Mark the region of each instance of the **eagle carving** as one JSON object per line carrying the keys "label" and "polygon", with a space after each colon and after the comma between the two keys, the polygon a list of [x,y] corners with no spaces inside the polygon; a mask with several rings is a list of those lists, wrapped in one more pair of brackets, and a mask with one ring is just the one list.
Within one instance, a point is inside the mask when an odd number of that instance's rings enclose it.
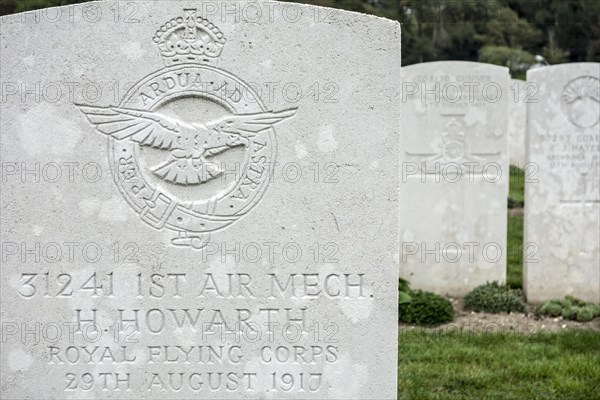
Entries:
{"label": "eagle carving", "polygon": [[206,123],[190,123],[155,112],[119,107],[102,107],[77,105],[100,133],[118,140],[130,140],[144,146],[148,146],[169,152],[167,160],[151,168],[152,172],[163,180],[180,185],[198,185],[219,176],[222,172],[217,166],[211,164],[211,168],[207,168],[207,158],[239,146],[247,146],[257,134],[292,116],[296,113],[296,108],[280,111],[271,111],[252,114],[229,115]]}

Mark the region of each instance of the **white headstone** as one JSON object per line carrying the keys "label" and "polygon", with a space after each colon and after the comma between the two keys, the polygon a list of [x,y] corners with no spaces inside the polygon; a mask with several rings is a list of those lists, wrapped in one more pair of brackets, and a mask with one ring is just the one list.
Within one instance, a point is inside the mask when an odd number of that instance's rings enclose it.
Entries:
{"label": "white headstone", "polygon": [[509,152],[509,158],[510,164],[518,166],[520,168],[524,168],[526,161],[525,154],[526,118],[527,104],[535,94],[533,89],[523,81],[515,79],[511,79],[510,84],[508,116],[508,130]]}
{"label": "white headstone", "polygon": [[400,215],[401,248],[400,276],[408,280],[416,287],[444,294],[463,295],[475,287],[488,281],[505,281],[506,239],[506,214],[508,187],[508,145],[507,140],[508,72],[506,68],[485,64],[466,62],[433,62],[403,67],[403,87],[401,111],[402,129],[400,152],[401,164]]}
{"label": "white headstone", "polygon": [[133,2],[95,2],[4,17],[1,28],[2,114],[0,119],[2,171],[1,209],[2,259],[2,398],[230,399],[235,398],[335,399],[396,398],[398,235],[397,208],[400,69],[400,24],[360,14],[296,4],[272,2],[137,1]]}
{"label": "white headstone", "polygon": [[528,134],[527,138],[528,166],[526,170],[524,286],[528,301],[535,302],[572,295],[588,301],[600,303],[600,76],[600,63],[579,63],[559,65],[528,71],[527,81],[538,88],[537,102],[528,104]]}

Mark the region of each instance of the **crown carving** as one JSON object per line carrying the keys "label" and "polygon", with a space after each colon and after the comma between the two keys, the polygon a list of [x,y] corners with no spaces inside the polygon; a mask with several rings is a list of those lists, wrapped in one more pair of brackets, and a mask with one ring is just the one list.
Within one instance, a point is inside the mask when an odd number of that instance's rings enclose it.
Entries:
{"label": "crown carving", "polygon": [[226,40],[223,34],[216,26],[206,19],[200,16],[196,16],[196,9],[184,9],[184,17],[180,17],[172,19],[164,24],[156,33],[153,39],[158,46],[166,65],[168,66],[185,63],[209,63],[214,61],[220,56]]}
{"label": "crown carving", "polygon": [[446,131],[442,135],[444,141],[454,141],[465,142],[465,134],[462,130],[462,125],[454,119],[448,123],[446,127]]}

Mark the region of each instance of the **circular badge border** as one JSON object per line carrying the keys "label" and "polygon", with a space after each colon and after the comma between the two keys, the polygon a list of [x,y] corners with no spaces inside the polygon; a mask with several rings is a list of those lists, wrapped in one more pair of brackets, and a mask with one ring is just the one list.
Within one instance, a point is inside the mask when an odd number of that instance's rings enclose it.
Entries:
{"label": "circular badge border", "polygon": [[[174,207],[177,211],[211,222],[217,223],[219,227],[196,230],[191,230],[179,227],[166,221],[161,227],[157,226],[142,217],[144,210],[130,198],[130,191],[123,187],[123,181],[118,170],[113,169],[113,178],[121,194],[130,206],[144,222],[155,228],[166,228],[175,231],[183,231],[191,233],[200,233],[215,232],[223,229],[240,219],[252,210],[263,197],[269,185],[277,155],[277,142],[274,128],[270,127],[268,131],[269,140],[266,145],[270,151],[269,156],[271,164],[267,169],[268,173],[256,194],[233,214],[229,215],[202,213],[190,209],[181,205],[179,200],[168,197],[177,203]],[[268,110],[252,87],[243,80],[230,72],[213,66],[192,64],[187,63],[163,68],[143,77],[128,90],[119,103],[119,107],[127,107],[132,97],[146,84],[160,76],[180,70],[191,69],[207,70],[230,79],[240,85],[246,93],[251,95],[257,106],[263,112]],[[221,97],[207,93],[200,94],[197,90],[182,90],[174,93],[168,93],[153,105],[146,109],[151,110],[162,104],[177,97],[194,96],[214,101],[234,114],[235,108]],[[149,183],[144,173],[139,167],[135,152],[131,152],[137,170],[136,175],[144,185],[154,192],[164,193],[161,189]],[[214,209],[217,203],[223,200],[239,189],[243,181],[245,174],[243,173],[241,179],[229,190],[209,200]],[[108,137],[108,155],[111,165],[118,165],[119,155],[115,148],[118,141]],[[243,172],[251,159],[250,150],[246,149]]]}
{"label": "circular badge border", "polygon": [[600,87],[600,78],[590,75],[582,75],[577,77],[570,80],[563,88],[560,95],[560,108],[563,115],[567,120],[570,124],[580,129],[588,129],[594,127],[600,123],[600,111],[596,121],[592,125],[586,126],[582,126],[575,122],[566,108],[563,98],[565,90],[575,82],[579,80],[587,79],[591,79],[595,80]]}

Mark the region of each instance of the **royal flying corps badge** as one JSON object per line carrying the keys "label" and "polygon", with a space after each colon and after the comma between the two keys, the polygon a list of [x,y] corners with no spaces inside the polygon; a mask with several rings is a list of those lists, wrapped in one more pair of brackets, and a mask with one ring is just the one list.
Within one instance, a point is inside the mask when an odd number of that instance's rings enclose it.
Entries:
{"label": "royal flying corps badge", "polygon": [[[207,244],[211,233],[228,227],[255,207],[265,192],[275,163],[276,151],[275,125],[295,115],[296,108],[269,112],[252,88],[237,76],[213,65],[221,55],[226,40],[222,32],[208,20],[196,15],[196,9],[184,9],[184,16],[170,20],[157,31],[153,38],[167,66],[139,80],[116,106],[77,105],[100,134],[107,136],[109,160],[115,182],[126,201],[146,224],[158,230],[167,229],[174,232],[173,245],[201,249]],[[226,179],[231,174],[236,178]]]}

